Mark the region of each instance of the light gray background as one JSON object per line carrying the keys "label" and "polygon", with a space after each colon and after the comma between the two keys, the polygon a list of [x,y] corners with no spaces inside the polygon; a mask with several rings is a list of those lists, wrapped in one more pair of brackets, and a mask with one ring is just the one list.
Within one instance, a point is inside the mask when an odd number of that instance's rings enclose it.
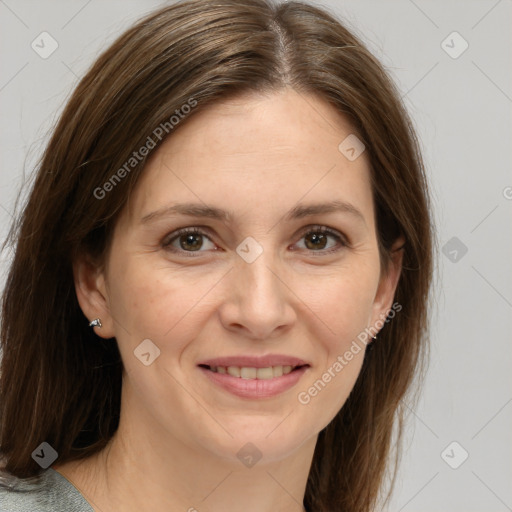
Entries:
{"label": "light gray background", "polygon": [[[390,71],[400,87],[421,139],[431,184],[440,248],[455,236],[460,241],[446,247],[438,262],[438,282],[432,328],[432,358],[421,402],[412,411],[399,480],[389,511],[498,512],[512,510],[512,459],[511,454],[512,394],[511,382],[512,242],[511,108],[512,102],[511,0],[447,1],[407,0],[385,1],[356,0],[340,2],[325,0],[322,5],[331,7],[359,34]],[[57,1],[0,0],[1,113],[0,234],[5,236],[24,171],[28,177],[48,137],[48,132],[75,84],[98,54],[137,18],[163,3],[154,1],[73,0]],[[30,47],[33,40],[45,30],[58,42],[58,50],[44,60]],[[455,30],[470,44],[467,50],[455,59],[447,54],[441,43]],[[444,44],[460,51],[462,40],[451,37]],[[455,470],[446,463],[459,464],[465,449],[470,456]],[[1,267],[4,275],[9,253],[3,253]],[[455,440],[459,445],[444,450]],[[463,255],[461,243],[468,248]]]}

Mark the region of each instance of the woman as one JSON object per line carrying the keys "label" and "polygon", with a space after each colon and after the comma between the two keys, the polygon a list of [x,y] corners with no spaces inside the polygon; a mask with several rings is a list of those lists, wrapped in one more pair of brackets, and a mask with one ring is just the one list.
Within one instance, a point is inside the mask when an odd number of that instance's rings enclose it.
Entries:
{"label": "woman", "polygon": [[390,465],[392,427],[402,430],[403,412],[400,402],[423,369],[428,327],[428,296],[431,279],[433,234],[426,179],[415,133],[396,89],[381,66],[360,41],[327,11],[297,1],[274,5],[264,0],[188,0],[157,10],[130,29],[99,57],[70,98],[43,156],[27,205],[9,237],[17,246],[3,297],[0,442],[5,478],[1,494],[2,510],[157,511],[369,511],[385,502],[384,478]]}

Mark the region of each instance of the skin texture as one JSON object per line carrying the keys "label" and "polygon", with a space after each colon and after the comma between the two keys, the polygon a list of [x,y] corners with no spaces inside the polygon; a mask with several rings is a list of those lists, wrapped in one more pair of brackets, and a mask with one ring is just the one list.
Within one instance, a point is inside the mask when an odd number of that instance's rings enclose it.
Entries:
{"label": "skin texture", "polygon": [[[97,511],[131,510],[270,511],[300,511],[318,433],[328,424],[344,404],[360,372],[365,350],[361,350],[306,406],[297,400],[298,393],[308,389],[349,347],[358,334],[387,314],[391,307],[401,265],[399,251],[387,273],[381,272],[375,227],[369,165],[365,154],[350,162],[337,147],[352,131],[349,124],[322,99],[286,89],[266,96],[253,95],[224,101],[192,116],[152,154],[143,175],[116,226],[106,265],[102,269],[84,259],[74,264],[77,298],[87,318],[101,318],[103,328],[94,328],[99,337],[116,337],[125,368],[120,427],[109,446],[96,456],[81,462],[53,466],[81,490]],[[236,397],[212,384],[197,366],[202,360],[218,356],[284,354],[302,358],[311,366],[293,388],[271,398],[247,399]],[[141,218],[172,203],[205,203],[234,212],[230,221],[169,215],[143,224]],[[326,213],[289,221],[283,217],[294,205],[333,201],[347,201],[361,212],[363,219],[347,212]],[[175,253],[162,245],[179,228],[198,226],[206,233],[196,239],[199,251],[192,251],[185,235],[172,241]],[[142,340],[150,338],[160,349],[160,356],[147,367],[132,353]],[[245,262],[235,250],[248,235],[260,244],[264,252],[252,263]],[[345,247],[332,236],[315,247],[307,233],[315,226],[326,226],[340,233],[349,244]],[[248,441],[255,445],[263,457],[251,469],[242,464],[236,454]]]}

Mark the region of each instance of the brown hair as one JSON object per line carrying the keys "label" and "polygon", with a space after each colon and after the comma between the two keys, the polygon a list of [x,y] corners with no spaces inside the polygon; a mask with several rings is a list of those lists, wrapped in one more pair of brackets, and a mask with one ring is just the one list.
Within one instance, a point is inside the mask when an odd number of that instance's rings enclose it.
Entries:
{"label": "brown hair", "polygon": [[[365,356],[360,375],[346,403],[328,426],[319,433],[303,503],[310,510],[370,511],[377,503],[390,458],[394,426],[399,441],[403,430],[404,412],[402,401],[416,376],[423,376],[427,352],[428,302],[431,281],[434,237],[425,171],[415,131],[394,84],[362,42],[326,10],[293,0],[277,6],[269,0],[189,0],[158,9],[121,35],[95,62],[71,95],[41,159],[30,195],[7,240],[16,246],[2,301],[0,400],[0,449],[7,472],[24,479],[41,471],[30,454],[44,440],[57,450],[60,462],[87,457],[105,447],[119,425],[122,364],[115,340],[102,340],[89,328],[76,297],[71,264],[79,253],[102,259],[111,239],[112,229],[144,167],[145,157],[113,184],[113,171],[122,167],[138,147],[185,104],[198,101],[190,116],[216,101],[247,92],[269,93],[288,86],[300,92],[317,94],[348,119],[358,137],[364,142],[370,163],[381,263],[388,262],[391,245],[400,233],[404,236],[403,265],[395,296],[403,309],[384,328]],[[93,191],[110,182],[108,199],[102,199]],[[394,461],[393,488],[400,451],[398,444]]]}

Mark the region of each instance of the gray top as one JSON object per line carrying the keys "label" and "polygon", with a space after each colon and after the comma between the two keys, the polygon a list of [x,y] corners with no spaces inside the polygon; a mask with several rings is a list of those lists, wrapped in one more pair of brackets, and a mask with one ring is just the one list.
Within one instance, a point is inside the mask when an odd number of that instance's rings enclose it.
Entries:
{"label": "gray top", "polygon": [[9,474],[0,472],[0,512],[95,512],[91,506],[73,484],[59,473],[51,468],[48,468],[35,477],[24,479],[19,479]]}
{"label": "gray top", "polygon": [[95,512],[91,506],[73,484],[59,473],[51,468],[41,472],[40,476],[24,479],[19,479],[0,470],[0,512]]}

